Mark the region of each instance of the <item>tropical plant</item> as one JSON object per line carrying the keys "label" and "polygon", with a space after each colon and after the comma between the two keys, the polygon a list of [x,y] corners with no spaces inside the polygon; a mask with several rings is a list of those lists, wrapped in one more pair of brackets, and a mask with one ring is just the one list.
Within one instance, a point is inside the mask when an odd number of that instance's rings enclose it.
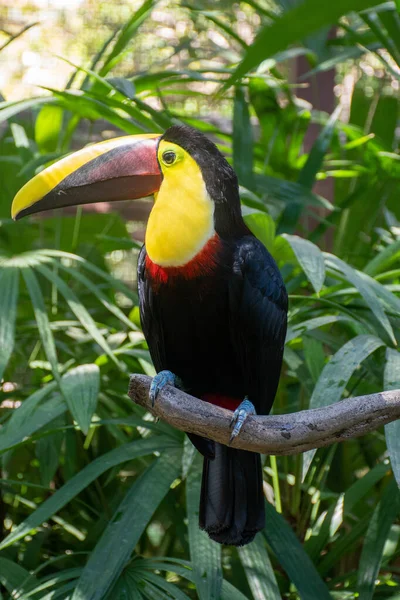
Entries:
{"label": "tropical plant", "polygon": [[[398,423],[348,443],[292,457],[267,457],[264,464],[267,507],[266,528],[251,545],[240,549],[217,547],[197,526],[201,461],[183,435],[136,406],[126,396],[130,373],[154,373],[139,322],[133,272],[138,247],[121,215],[82,213],[14,223],[8,218],[12,196],[33,174],[77,145],[93,140],[82,135],[82,123],[103,120],[118,133],[165,130],[172,122],[188,122],[211,135],[238,171],[246,223],[273,253],[282,271],[291,298],[283,377],[273,411],[279,413],[327,405],[344,397],[400,387],[400,361],[398,352],[400,216],[396,193],[399,178],[398,101],[400,16],[394,3],[358,0],[325,4],[312,0],[266,5],[248,1],[242,7],[249,19],[258,13],[261,28],[253,44],[242,39],[238,9],[203,12],[181,5],[198,36],[211,27],[224,38],[226,51],[215,57],[212,46],[197,49],[194,36],[180,49],[182,66],[156,64],[151,71],[124,78],[113,74],[155,4],[149,0],[103,46],[88,67],[78,67],[64,90],[50,90],[47,96],[1,104],[0,173],[1,177],[0,218],[0,411],[1,493],[0,593],[4,599],[198,598],[202,599],[303,598],[308,600],[399,597],[400,433]],[[348,122],[340,121],[340,108],[329,116],[300,101],[288,77],[288,60],[306,54],[313,77],[334,65],[342,77],[350,68],[357,69]],[[196,115],[199,107],[210,107],[210,98],[199,84],[218,85],[220,117],[232,117],[232,128],[214,125]],[[313,192],[316,180],[334,178],[335,196],[329,200]],[[311,122],[321,127],[311,149],[305,153],[305,137]],[[337,23],[338,35],[331,40],[321,28]],[[180,101],[183,94],[194,99],[193,111]],[[369,61],[366,75],[362,70],[363,61]]]}

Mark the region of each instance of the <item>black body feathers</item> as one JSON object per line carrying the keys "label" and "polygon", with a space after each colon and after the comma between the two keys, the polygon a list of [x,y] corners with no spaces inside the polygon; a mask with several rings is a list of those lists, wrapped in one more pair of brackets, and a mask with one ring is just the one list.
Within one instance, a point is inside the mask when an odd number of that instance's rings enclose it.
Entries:
{"label": "black body feathers", "polygon": [[[138,273],[141,319],[144,332],[156,370],[170,370],[181,378],[187,391],[200,398],[208,394],[218,394],[241,400],[247,395],[259,414],[267,414],[272,406],[279,380],[286,329],[287,295],[279,270],[267,250],[249,231],[242,220],[236,175],[215,146],[201,134],[189,128],[172,127],[163,138],[178,144],[190,153],[200,166],[208,192],[215,203],[215,230],[218,242],[213,259],[213,271],[191,278],[183,274],[156,286],[147,267],[145,246],[139,258]],[[227,447],[190,435],[192,442],[205,455],[200,510],[200,524],[216,542],[240,545],[247,544],[264,525],[264,503],[260,455]]]}

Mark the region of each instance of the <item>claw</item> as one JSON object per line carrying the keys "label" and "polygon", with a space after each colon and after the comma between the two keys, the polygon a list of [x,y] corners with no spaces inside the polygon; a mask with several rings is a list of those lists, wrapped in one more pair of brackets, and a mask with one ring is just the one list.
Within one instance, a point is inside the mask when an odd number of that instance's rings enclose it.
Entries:
{"label": "claw", "polygon": [[252,415],[256,415],[256,411],[254,405],[245,396],[245,398],[234,412],[230,423],[230,427],[233,427],[232,432],[230,438],[230,443],[237,437],[240,432],[243,425],[248,416]]}
{"label": "claw", "polygon": [[152,381],[150,386],[149,397],[151,401],[152,407],[154,407],[155,402],[160,391],[167,385],[178,386],[179,378],[176,377],[172,372],[167,370],[163,370],[156,374]]}

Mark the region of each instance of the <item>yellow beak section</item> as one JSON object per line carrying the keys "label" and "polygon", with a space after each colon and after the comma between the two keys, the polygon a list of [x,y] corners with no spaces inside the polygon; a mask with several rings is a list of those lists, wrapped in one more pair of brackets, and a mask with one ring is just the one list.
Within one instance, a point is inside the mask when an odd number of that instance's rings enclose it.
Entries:
{"label": "yellow beak section", "polygon": [[157,159],[157,148],[161,136],[157,134],[143,134],[117,138],[89,146],[60,160],[41,172],[21,188],[13,200],[11,212],[14,220],[27,215],[46,210],[82,204],[107,201],[136,199],[152,195],[161,185],[162,175]]}

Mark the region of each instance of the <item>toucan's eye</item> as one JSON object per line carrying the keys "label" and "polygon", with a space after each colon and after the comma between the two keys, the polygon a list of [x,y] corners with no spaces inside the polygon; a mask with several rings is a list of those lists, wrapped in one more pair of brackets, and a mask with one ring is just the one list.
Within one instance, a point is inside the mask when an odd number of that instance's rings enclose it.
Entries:
{"label": "toucan's eye", "polygon": [[166,151],[162,154],[162,159],[165,165],[172,165],[176,160],[176,154],[174,151],[170,150]]}

